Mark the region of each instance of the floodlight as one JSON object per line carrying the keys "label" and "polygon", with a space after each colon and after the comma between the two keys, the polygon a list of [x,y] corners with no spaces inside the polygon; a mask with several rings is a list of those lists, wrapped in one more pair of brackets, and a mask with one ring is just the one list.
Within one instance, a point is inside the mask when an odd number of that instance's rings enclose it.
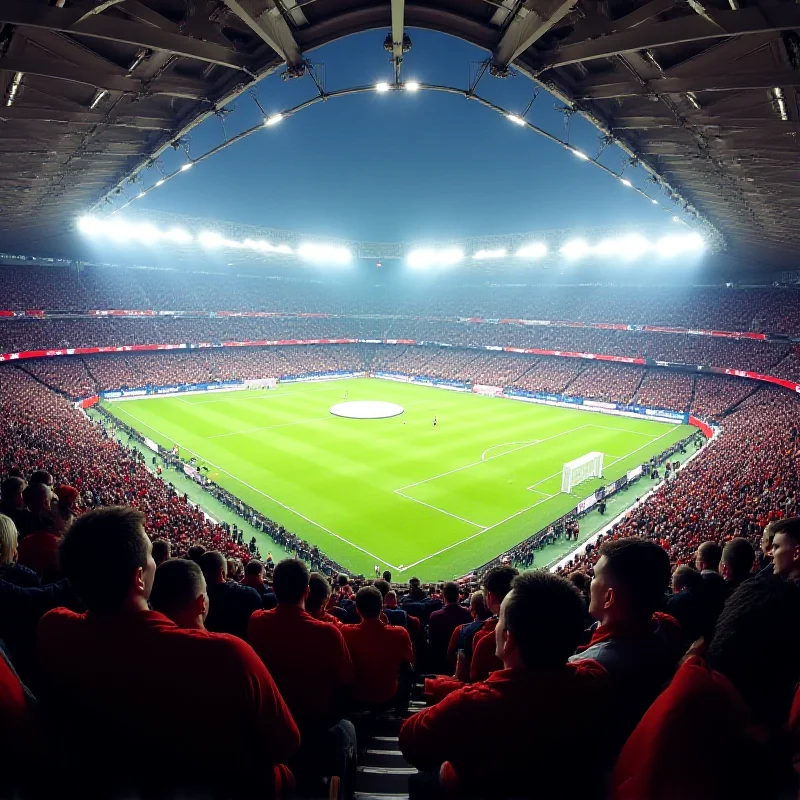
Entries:
{"label": "floodlight", "polygon": [[193,241],[193,237],[186,231],[180,228],[171,228],[162,234],[163,238],[178,244],[187,244]]}
{"label": "floodlight", "polygon": [[619,254],[623,259],[630,260],[636,259],[648,251],[651,247],[650,243],[642,236],[638,234],[632,234],[622,237],[618,240],[619,246]]}
{"label": "floodlight", "polygon": [[409,81],[404,84],[405,90],[411,92],[415,92],[419,91],[420,87],[419,82],[415,81]]}
{"label": "floodlight", "polygon": [[190,170],[193,165],[192,161],[181,166],[180,171],[185,171]]}
{"label": "floodlight", "polygon": [[334,264],[344,264],[349,263],[352,257],[351,252],[347,248],[340,246],[321,243],[307,243],[301,245],[297,251],[298,255],[305,259],[316,262],[326,262]]}
{"label": "floodlight", "polygon": [[283,121],[284,117],[283,113],[276,113],[265,119],[264,125],[270,127],[278,124]]}
{"label": "floodlight", "polygon": [[573,154],[580,159],[585,160],[590,160],[588,155],[576,148],[571,148]]}
{"label": "floodlight", "polygon": [[680,223],[683,221],[676,215],[675,214],[672,218],[672,221],[675,223]]}
{"label": "floodlight", "polygon": [[219,233],[211,231],[205,231],[198,234],[197,239],[201,246],[209,248],[217,248],[226,244],[225,240]]}
{"label": "floodlight", "polygon": [[541,242],[537,242],[525,245],[524,245],[516,252],[515,256],[520,258],[537,259],[546,256],[548,251],[547,245]]}
{"label": "floodlight", "polygon": [[138,240],[145,244],[155,244],[161,237],[161,233],[155,226],[146,222],[138,224],[133,227],[133,233]]}
{"label": "floodlight", "polygon": [[79,218],[77,222],[77,226],[80,232],[86,235],[97,235],[102,232],[102,222],[91,216],[86,215]]}
{"label": "floodlight", "polygon": [[472,257],[475,259],[494,259],[506,257],[508,251],[504,248],[499,248],[497,249],[486,249],[477,251]]}
{"label": "floodlight", "polygon": [[515,124],[521,126],[525,126],[526,124],[525,120],[521,117],[515,114],[507,114],[507,119]]}
{"label": "floodlight", "polygon": [[379,93],[385,93],[389,91],[391,87],[388,82],[380,82],[375,85],[375,91]]}
{"label": "floodlight", "polygon": [[285,244],[281,244],[275,248],[277,252],[284,254],[292,254],[293,252],[292,248]]}
{"label": "floodlight", "polygon": [[706,249],[706,243],[702,236],[696,232],[692,232],[685,237],[686,241],[687,249],[697,251],[701,251]]}
{"label": "floodlight", "polygon": [[651,203],[657,205],[659,205],[658,201],[655,199],[651,199]]}
{"label": "floodlight", "polygon": [[407,263],[410,267],[422,269],[432,267],[436,267],[451,266],[463,260],[464,254],[461,249],[454,247],[444,249],[424,248],[410,251],[407,256]]}
{"label": "floodlight", "polygon": [[619,179],[621,183],[630,188],[632,188],[633,184],[628,179],[620,177]]}
{"label": "floodlight", "polygon": [[158,187],[162,186],[165,182],[165,180],[163,179],[159,179],[155,184],[156,187]]}
{"label": "floodlight", "polygon": [[119,242],[125,242],[130,238],[133,232],[131,226],[121,220],[110,219],[104,222],[102,227],[101,232]]}
{"label": "floodlight", "polygon": [[588,255],[591,249],[585,241],[581,240],[571,240],[564,244],[561,249],[561,254],[570,259],[576,259]]}
{"label": "floodlight", "polygon": [[137,199],[140,199],[144,197],[145,196],[145,192],[140,192],[137,196],[136,200]]}

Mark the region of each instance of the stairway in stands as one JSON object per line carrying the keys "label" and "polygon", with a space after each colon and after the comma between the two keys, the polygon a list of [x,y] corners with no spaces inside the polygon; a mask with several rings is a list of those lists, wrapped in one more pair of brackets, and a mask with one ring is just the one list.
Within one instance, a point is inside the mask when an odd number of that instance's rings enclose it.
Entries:
{"label": "stairway in stands", "polygon": [[[375,717],[370,726],[370,733],[364,744],[359,743],[358,772],[356,782],[355,800],[405,800],[409,797],[408,782],[410,776],[416,774],[417,770],[405,761],[399,749],[398,736],[404,718],[389,714]],[[411,700],[409,714],[415,713],[426,705],[422,700]]]}

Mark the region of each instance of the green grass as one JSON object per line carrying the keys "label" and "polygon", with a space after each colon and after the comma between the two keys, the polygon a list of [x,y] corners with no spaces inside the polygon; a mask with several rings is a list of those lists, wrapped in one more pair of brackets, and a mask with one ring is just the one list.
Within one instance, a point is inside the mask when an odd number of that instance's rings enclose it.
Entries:
{"label": "green grass", "polygon": [[[273,391],[248,391],[176,396],[104,404],[110,412],[165,447],[178,443],[183,457],[196,456],[217,483],[311,542],[352,571],[371,575],[375,564],[390,568],[400,580],[416,575],[425,580],[452,578],[479,566],[567,512],[602,483],[608,483],[692,432],[690,427],[445,391],[435,388],[364,378],[313,384],[286,384]],[[605,479],[581,483],[574,496],[559,494],[563,463],[591,451],[605,452]],[[386,420],[353,420],[331,416],[329,406],[341,401],[346,390],[349,400],[386,400],[404,405],[405,414]]]}

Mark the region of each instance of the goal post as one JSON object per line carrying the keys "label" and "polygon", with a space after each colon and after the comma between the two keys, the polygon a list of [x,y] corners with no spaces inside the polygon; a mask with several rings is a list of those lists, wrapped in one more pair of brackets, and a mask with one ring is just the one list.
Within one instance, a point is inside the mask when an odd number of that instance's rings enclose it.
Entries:
{"label": "goal post", "polygon": [[562,474],[562,484],[561,491],[568,494],[571,493],[573,488],[582,482],[592,478],[601,477],[603,472],[603,452],[591,452],[579,458],[564,464]]}

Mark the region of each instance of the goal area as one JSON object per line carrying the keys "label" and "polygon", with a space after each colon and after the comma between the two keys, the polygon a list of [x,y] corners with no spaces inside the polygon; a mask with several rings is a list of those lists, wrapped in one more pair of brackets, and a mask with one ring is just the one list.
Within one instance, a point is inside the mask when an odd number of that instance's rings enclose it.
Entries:
{"label": "goal area", "polygon": [[564,464],[562,474],[562,482],[561,491],[568,494],[571,493],[573,488],[582,482],[592,478],[601,477],[603,472],[603,452],[590,452],[579,458]]}

